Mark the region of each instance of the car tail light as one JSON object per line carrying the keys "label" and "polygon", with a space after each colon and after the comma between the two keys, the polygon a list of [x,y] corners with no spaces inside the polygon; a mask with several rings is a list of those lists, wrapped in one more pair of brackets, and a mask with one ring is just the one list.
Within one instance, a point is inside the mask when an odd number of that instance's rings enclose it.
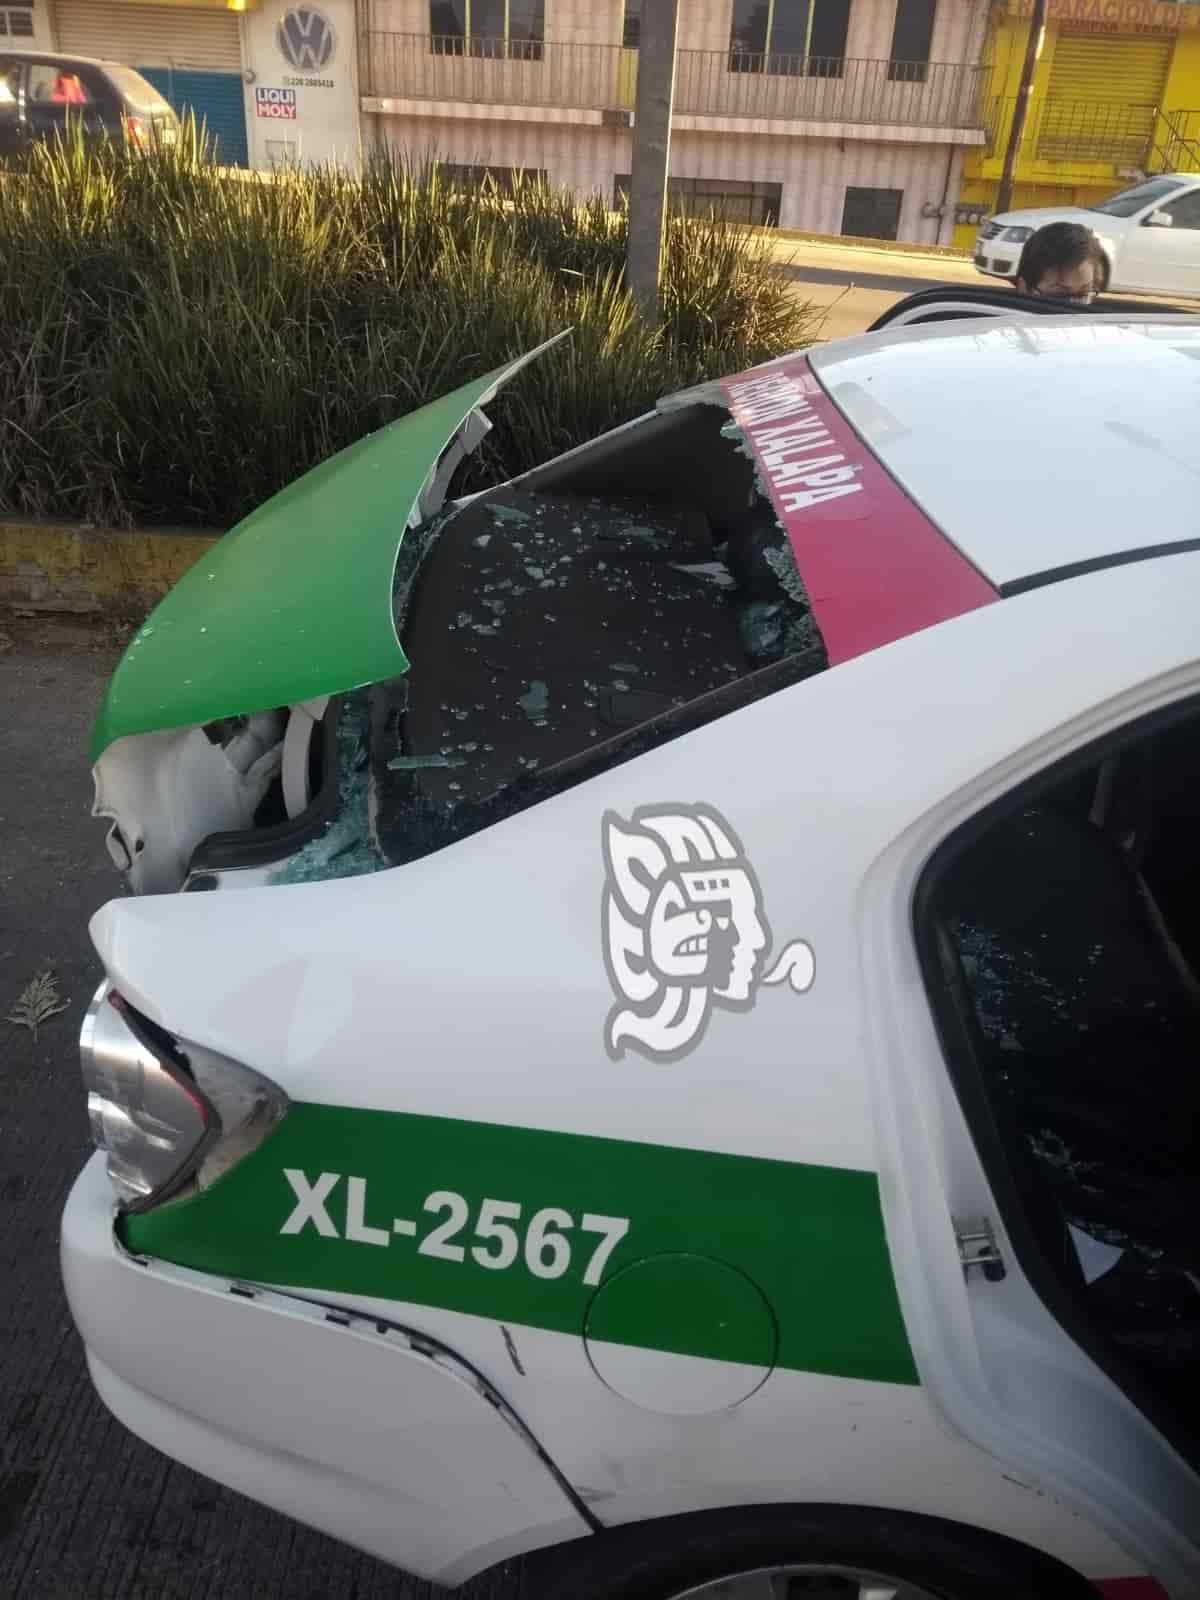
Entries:
{"label": "car tail light", "polygon": [[125,1209],[144,1211],[192,1187],[204,1189],[261,1142],[287,1111],[287,1099],[281,1090],[262,1075],[209,1049],[179,1042],[135,1009],[106,982],[96,993],[85,1018],[80,1037],[81,1062],[94,1144],[107,1153],[108,1174]]}

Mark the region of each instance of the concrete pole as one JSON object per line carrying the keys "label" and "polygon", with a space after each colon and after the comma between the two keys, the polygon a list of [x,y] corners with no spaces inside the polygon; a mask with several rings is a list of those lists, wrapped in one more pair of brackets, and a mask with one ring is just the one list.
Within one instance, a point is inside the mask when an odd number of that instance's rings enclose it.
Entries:
{"label": "concrete pole", "polygon": [[627,283],[648,321],[657,321],[659,312],[659,286],[675,72],[678,0],[644,0],[641,20],[629,211]]}
{"label": "concrete pole", "polygon": [[1026,51],[995,207],[997,215],[1010,209],[1016,164],[1025,128],[1031,92],[1043,41],[1046,11],[1046,0],[1034,0]]}

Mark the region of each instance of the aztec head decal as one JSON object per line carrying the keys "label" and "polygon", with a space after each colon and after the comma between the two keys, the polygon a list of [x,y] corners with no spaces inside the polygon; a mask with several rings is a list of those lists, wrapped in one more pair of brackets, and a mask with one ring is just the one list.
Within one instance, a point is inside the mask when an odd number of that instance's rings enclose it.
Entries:
{"label": "aztec head decal", "polygon": [[606,874],[602,919],[605,963],[617,1002],[606,1021],[606,1046],[611,1057],[618,1060],[629,1046],[656,1060],[676,1060],[700,1042],[715,1006],[741,1012],[753,1007],[759,986],[788,980],[796,993],[808,990],[816,973],[812,951],[802,940],[788,944],[767,973],[772,940],[758,881],[732,828],[713,808],[696,805],[640,807],[628,822],[609,811],[603,821],[603,850]]}

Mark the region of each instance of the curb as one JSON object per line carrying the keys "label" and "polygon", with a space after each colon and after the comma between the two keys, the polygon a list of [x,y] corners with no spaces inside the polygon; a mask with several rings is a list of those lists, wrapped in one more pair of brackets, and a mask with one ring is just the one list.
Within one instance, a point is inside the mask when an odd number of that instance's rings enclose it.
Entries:
{"label": "curb", "polygon": [[45,521],[0,521],[0,609],[109,615],[140,620],[220,537],[216,531],[177,529],[113,529]]}
{"label": "curb", "polygon": [[853,236],[829,235],[794,229],[748,226],[745,231],[755,236],[775,240],[824,246],[834,249],[850,249],[860,252],[907,256],[919,259],[948,259],[971,263],[972,252],[953,246],[926,245]]}

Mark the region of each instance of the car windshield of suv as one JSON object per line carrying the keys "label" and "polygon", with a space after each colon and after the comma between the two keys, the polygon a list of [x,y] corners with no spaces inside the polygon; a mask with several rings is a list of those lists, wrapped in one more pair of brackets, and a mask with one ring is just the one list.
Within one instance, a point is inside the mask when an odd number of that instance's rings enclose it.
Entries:
{"label": "car windshield of suv", "polygon": [[1159,178],[1139,184],[1087,209],[1092,212],[1123,218],[1131,217],[1148,205],[1184,187],[1183,180],[1168,178]]}
{"label": "car windshield of suv", "polygon": [[123,66],[105,64],[104,72],[127,106],[133,111],[147,115],[159,115],[172,112],[170,104],[147,80],[134,70]]}

